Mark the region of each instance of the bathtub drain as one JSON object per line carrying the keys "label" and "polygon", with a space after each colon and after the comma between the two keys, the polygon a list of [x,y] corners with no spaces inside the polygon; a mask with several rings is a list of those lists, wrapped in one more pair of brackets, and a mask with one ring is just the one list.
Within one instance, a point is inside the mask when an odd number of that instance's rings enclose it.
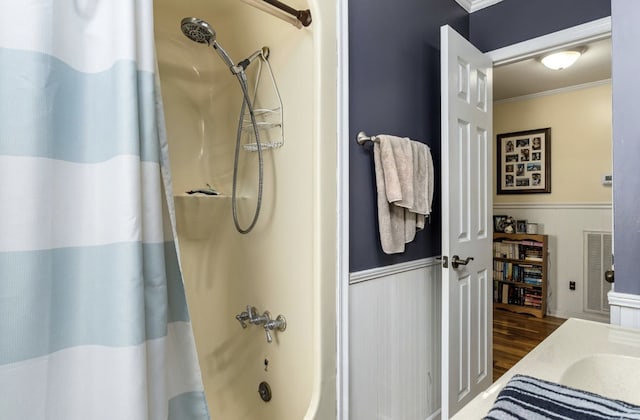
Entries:
{"label": "bathtub drain", "polygon": [[271,400],[272,396],[271,390],[269,384],[264,381],[259,384],[258,391],[260,396],[263,401],[268,402]]}

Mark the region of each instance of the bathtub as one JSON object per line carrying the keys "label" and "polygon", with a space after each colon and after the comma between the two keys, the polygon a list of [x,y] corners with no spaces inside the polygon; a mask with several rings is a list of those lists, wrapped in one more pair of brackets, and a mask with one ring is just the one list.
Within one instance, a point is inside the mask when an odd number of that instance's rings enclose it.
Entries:
{"label": "bathtub", "polygon": [[499,392],[514,375],[519,374],[527,375],[605,396],[609,398],[618,399],[634,404],[640,405],[640,331],[602,323],[571,318],[567,321],[508,371],[490,387],[471,401],[456,414],[452,419],[478,419],[485,415],[491,408]]}
{"label": "bathtub", "polygon": [[[281,420],[324,419],[336,417],[336,314],[337,150],[336,3],[319,0],[288,0],[296,9],[311,9],[313,22],[309,28],[298,29],[239,0],[159,0],[154,2],[155,36],[169,147],[180,258],[204,386],[213,420]],[[271,49],[269,59],[282,97],[285,139],[282,148],[264,151],[264,191],[261,214],[253,231],[245,236],[235,231],[231,210],[231,191],[236,131],[242,98],[240,86],[213,49],[190,41],[179,31],[182,17],[199,17],[214,26],[217,40],[236,63],[265,45]],[[253,215],[257,166],[255,153],[242,149],[243,165],[240,169],[240,215]],[[287,320],[286,331],[272,331],[272,342],[267,342],[265,330],[256,324],[243,328],[235,317],[249,306],[255,306],[259,314],[269,310],[272,318],[282,314]],[[204,188],[208,184],[221,193],[217,196],[187,195],[188,190]],[[273,398],[266,403],[257,392],[262,381],[269,383]],[[240,223],[247,227],[246,217]]]}

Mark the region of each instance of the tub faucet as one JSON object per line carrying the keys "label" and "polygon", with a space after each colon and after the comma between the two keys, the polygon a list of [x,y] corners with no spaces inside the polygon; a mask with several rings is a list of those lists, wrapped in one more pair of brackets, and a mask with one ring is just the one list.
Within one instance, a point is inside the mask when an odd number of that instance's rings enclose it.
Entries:
{"label": "tub faucet", "polygon": [[247,323],[254,325],[262,325],[265,331],[267,342],[271,343],[273,340],[271,333],[272,330],[285,331],[287,323],[283,315],[278,315],[276,319],[271,319],[269,311],[264,311],[262,315],[258,315],[257,309],[253,306],[247,304],[246,310],[240,313],[235,316],[236,320],[240,323],[243,329],[247,328],[248,324]]}
{"label": "tub faucet", "polygon": [[257,315],[257,313],[253,307],[254,312],[250,312],[250,316],[249,322],[253,324],[254,325],[264,325],[268,322],[270,321],[270,313],[267,311],[263,311],[265,312],[261,315]]}

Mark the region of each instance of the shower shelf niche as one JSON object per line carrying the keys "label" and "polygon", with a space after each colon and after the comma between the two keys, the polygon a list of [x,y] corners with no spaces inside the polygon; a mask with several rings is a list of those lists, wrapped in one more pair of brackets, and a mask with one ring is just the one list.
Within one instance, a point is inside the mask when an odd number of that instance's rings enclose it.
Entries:
{"label": "shower shelf niche", "polygon": [[[176,216],[176,226],[178,234],[192,240],[204,240],[208,239],[216,228],[222,223],[227,223],[231,216],[231,195],[204,195],[196,194],[192,195],[186,194],[174,194],[174,200]],[[238,197],[241,201],[245,197]]]}
{"label": "shower shelf niche", "polygon": [[[273,106],[254,109],[254,114],[258,131],[260,136],[260,145],[262,150],[274,149],[284,146],[283,108],[282,101],[272,69],[267,59],[261,55],[256,73],[253,96],[253,103],[257,105],[259,99],[264,100],[266,96]],[[243,146],[244,150],[252,152],[258,152],[258,147],[254,137],[254,130],[250,115],[245,113],[242,124],[242,129],[246,134],[249,139]],[[258,93],[263,75],[262,68],[266,64],[267,71],[271,84],[270,92],[260,91],[260,99]]]}

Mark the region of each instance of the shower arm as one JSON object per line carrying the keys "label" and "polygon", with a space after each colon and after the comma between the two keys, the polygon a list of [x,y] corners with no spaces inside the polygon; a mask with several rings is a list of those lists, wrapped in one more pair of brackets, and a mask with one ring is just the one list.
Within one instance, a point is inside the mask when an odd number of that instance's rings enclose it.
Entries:
{"label": "shower arm", "polygon": [[[277,0],[242,0],[245,2],[251,4],[260,9],[275,16],[288,21],[298,28],[307,27],[311,24],[312,20],[310,9],[302,10],[297,10]],[[294,18],[290,20],[284,17],[281,13],[290,15]],[[268,7],[270,6],[281,12],[279,13]],[[263,4],[266,3],[268,6]]]}

